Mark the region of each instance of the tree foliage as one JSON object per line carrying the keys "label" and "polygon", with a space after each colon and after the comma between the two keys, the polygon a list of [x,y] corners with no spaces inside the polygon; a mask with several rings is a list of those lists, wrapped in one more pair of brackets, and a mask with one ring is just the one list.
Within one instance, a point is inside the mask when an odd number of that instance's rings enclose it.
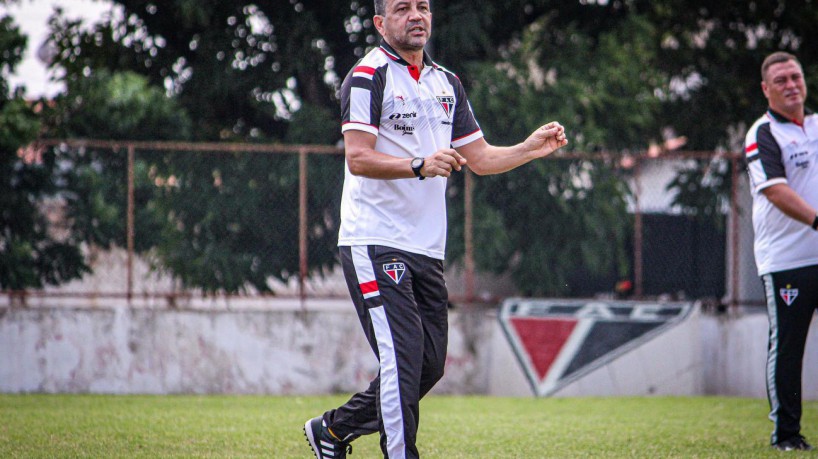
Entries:
{"label": "tree foliage", "polygon": [[[517,44],[506,51],[504,61],[499,63],[478,63],[471,66],[472,84],[470,95],[474,109],[490,143],[514,144],[540,125],[557,119],[567,126],[571,149],[582,151],[610,150],[638,151],[659,134],[656,120],[661,104],[654,96],[654,89],[662,85],[661,74],[650,70],[656,50],[646,45],[655,30],[643,16],[627,14],[617,21],[607,21],[607,29],[584,30],[580,22],[561,23],[555,12],[542,17],[530,25]],[[586,294],[584,282],[573,281],[614,272],[610,285],[629,272],[624,251],[629,233],[626,201],[629,192],[612,160],[607,163],[578,160],[546,160],[522,167],[511,173],[479,179],[476,194],[477,212],[493,225],[476,228],[480,266],[499,272],[510,272],[523,293],[545,295]],[[501,245],[494,241],[500,233]]]}
{"label": "tree foliage", "polygon": [[296,2],[277,0],[226,2],[119,0],[112,2],[121,11],[88,29],[79,21],[70,21],[59,15],[52,19],[52,41],[58,53],[53,65],[65,68],[68,79],[79,79],[96,70],[131,71],[145,75],[153,86],[167,89],[189,113],[196,129],[191,133],[194,140],[284,140],[292,117],[305,104],[332,109],[334,119],[338,121],[336,90],[344,73],[374,40],[370,2]]}
{"label": "tree foliage", "polygon": [[[110,73],[106,70],[99,70],[82,79],[69,79],[66,92],[56,97],[51,108],[45,110],[43,117],[48,130],[46,135],[56,138],[69,138],[115,140],[167,140],[187,136],[191,129],[191,124],[186,112],[180,108],[174,99],[166,97],[161,89],[150,86],[144,76],[129,72]],[[127,169],[127,152],[124,148],[117,151],[94,148],[73,149],[59,147],[55,149],[66,171],[61,195],[65,203],[68,221],[72,222],[73,232],[85,242],[103,248],[124,247],[126,235]],[[137,158],[135,180],[135,213],[136,251],[146,252],[159,243],[158,237],[162,228],[170,223],[166,216],[156,211],[153,202],[161,196],[149,174],[153,157],[144,155]]]}
{"label": "tree foliage", "polygon": [[[615,167],[619,154],[639,154],[650,144],[683,134],[691,150],[737,149],[746,126],[762,112],[765,102],[759,91],[759,66],[766,53],[782,49],[796,53],[802,61],[813,98],[817,91],[818,48],[805,46],[818,19],[818,4],[808,1],[619,0],[559,2],[551,0],[457,0],[433,3],[434,30],[429,49],[436,60],[461,76],[489,143],[515,144],[541,123],[556,119],[566,126],[573,151],[607,151],[608,161],[546,160],[500,176],[476,180],[478,267],[512,273],[524,292],[561,295],[579,291],[572,279],[608,270],[623,274],[628,268],[623,253],[610,253],[609,247],[623,247],[628,232],[623,177],[628,173]],[[57,14],[51,20],[52,67],[61,70],[68,89],[43,119],[45,135],[118,139],[162,139],[335,144],[340,139],[338,89],[345,72],[378,40],[372,24],[372,0],[270,0],[226,2],[183,0],[114,0],[115,13],[90,26]],[[248,285],[265,291],[270,275],[286,281],[298,268],[294,247],[295,156],[140,153],[137,163],[137,249],[150,252],[187,285],[234,292]],[[124,155],[87,150],[70,153],[75,172],[64,178],[71,215],[83,240],[106,246],[123,243]],[[315,269],[333,266],[342,160],[310,161],[310,264]],[[696,215],[718,215],[728,183],[726,169],[710,168],[707,178],[692,170],[683,171],[672,185],[678,207]],[[451,179],[450,257],[462,254],[462,175]],[[16,40],[5,33],[0,40]]]}
{"label": "tree foliage", "polygon": [[689,149],[739,149],[745,129],[766,109],[766,102],[760,90],[760,66],[765,56],[772,52],[781,50],[795,53],[802,62],[810,89],[818,89],[818,79],[810,76],[818,74],[818,48],[807,45],[818,19],[818,5],[809,1],[754,0],[750,2],[735,0],[719,2],[673,0],[658,2],[646,2],[641,6],[659,33],[653,42],[662,52],[658,54],[657,67],[666,73],[672,88],[663,104],[662,122],[690,139]]}
{"label": "tree foliage", "polygon": [[[51,21],[57,57],[54,64],[66,67],[67,94],[61,99],[52,122],[54,136],[87,137],[130,140],[135,139],[281,140],[291,143],[334,143],[339,137],[337,110],[330,110],[332,84],[292,84],[294,74],[316,79],[322,72],[310,66],[325,65],[322,50],[315,48],[316,30],[312,13],[299,16],[304,24],[279,14],[268,18],[272,4],[244,6],[179,2],[173,7],[142,2],[120,2],[127,16],[124,24],[112,18],[87,31],[80,22],[67,20],[58,14]],[[286,281],[299,270],[298,250],[292,245],[297,234],[298,158],[294,156],[241,154],[139,152],[137,159],[137,251],[148,251],[158,264],[187,286],[211,291],[270,290],[269,277]],[[71,207],[88,239],[106,246],[123,243],[124,151],[113,155],[96,151],[77,152]],[[311,266],[315,270],[334,264],[338,213],[338,199],[311,200],[310,224]],[[312,175],[342,175],[342,165],[334,160],[314,165]],[[301,49],[278,35],[307,34]],[[285,6],[296,15],[293,5]]]}
{"label": "tree foliage", "polygon": [[[46,199],[54,198],[58,188],[56,179],[59,175],[55,155],[25,148],[39,134],[40,126],[38,118],[31,105],[24,100],[22,89],[10,89],[6,80],[0,75],[0,289],[19,290],[64,282],[81,276],[87,269],[78,247],[78,241],[73,234],[61,235],[48,225],[48,219],[39,203]],[[21,60],[26,41],[10,17],[0,17],[0,67],[3,75],[12,71]]]}

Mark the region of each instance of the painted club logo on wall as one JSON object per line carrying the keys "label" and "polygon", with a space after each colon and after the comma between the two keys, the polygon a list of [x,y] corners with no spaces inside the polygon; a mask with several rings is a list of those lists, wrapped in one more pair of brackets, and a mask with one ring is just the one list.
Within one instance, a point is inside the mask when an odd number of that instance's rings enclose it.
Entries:
{"label": "painted club logo on wall", "polygon": [[502,327],[536,395],[547,396],[645,342],[683,320],[691,309],[690,303],[602,302],[593,302],[565,300],[509,299],[502,304],[499,318]]}
{"label": "painted club logo on wall", "polygon": [[386,274],[397,284],[399,284],[404,274],[406,269],[404,263],[388,263],[383,265],[383,269]]}

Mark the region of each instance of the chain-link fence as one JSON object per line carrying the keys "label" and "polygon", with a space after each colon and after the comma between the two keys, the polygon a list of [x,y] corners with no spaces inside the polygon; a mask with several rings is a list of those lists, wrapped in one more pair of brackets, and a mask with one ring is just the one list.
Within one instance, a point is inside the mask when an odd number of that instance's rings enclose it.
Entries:
{"label": "chain-link fence", "polygon": [[[81,243],[90,272],[82,279],[46,289],[2,292],[12,301],[25,302],[37,297],[57,301],[117,298],[123,301],[172,306],[194,298],[228,298],[265,303],[272,298],[346,298],[346,284],[339,272],[336,247],[344,164],[342,149],[329,146],[68,140],[42,142],[29,151],[54,150],[61,165],[61,194],[41,204],[58,238],[69,234]],[[738,246],[738,206],[737,182],[741,180],[739,155],[689,151],[652,157],[603,154],[562,154],[496,176],[480,177],[466,171],[449,179],[449,234],[447,254],[447,278],[453,302],[492,302],[511,295],[623,298],[707,298],[736,303],[740,285],[729,279],[739,262],[737,252],[752,249]]]}

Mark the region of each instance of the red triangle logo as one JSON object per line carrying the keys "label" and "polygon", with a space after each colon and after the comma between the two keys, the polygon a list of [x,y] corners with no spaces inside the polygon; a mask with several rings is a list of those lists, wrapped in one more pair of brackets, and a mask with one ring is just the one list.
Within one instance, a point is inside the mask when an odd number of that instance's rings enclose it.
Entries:
{"label": "red triangle logo", "polygon": [[512,299],[504,301],[498,317],[504,332],[526,375],[536,395],[546,396],[618,357],[634,347],[684,319],[692,308],[689,303],[614,302],[610,303],[576,300]]}
{"label": "red triangle logo", "polygon": [[539,382],[542,382],[579,322],[574,319],[553,319],[514,317],[509,320],[525,352],[529,358]]}

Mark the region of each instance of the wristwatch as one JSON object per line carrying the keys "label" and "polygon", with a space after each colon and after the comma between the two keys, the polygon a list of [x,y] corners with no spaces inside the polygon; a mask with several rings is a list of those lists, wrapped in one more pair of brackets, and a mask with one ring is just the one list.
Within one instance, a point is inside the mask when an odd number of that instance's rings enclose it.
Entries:
{"label": "wristwatch", "polygon": [[812,229],[817,230],[818,230],[818,216],[817,214],[815,218],[813,221],[812,226],[811,224]]}
{"label": "wristwatch", "polygon": [[410,164],[414,175],[420,179],[418,180],[423,180],[426,178],[421,175],[421,170],[425,162],[425,158],[421,157],[416,157],[411,160]]}

